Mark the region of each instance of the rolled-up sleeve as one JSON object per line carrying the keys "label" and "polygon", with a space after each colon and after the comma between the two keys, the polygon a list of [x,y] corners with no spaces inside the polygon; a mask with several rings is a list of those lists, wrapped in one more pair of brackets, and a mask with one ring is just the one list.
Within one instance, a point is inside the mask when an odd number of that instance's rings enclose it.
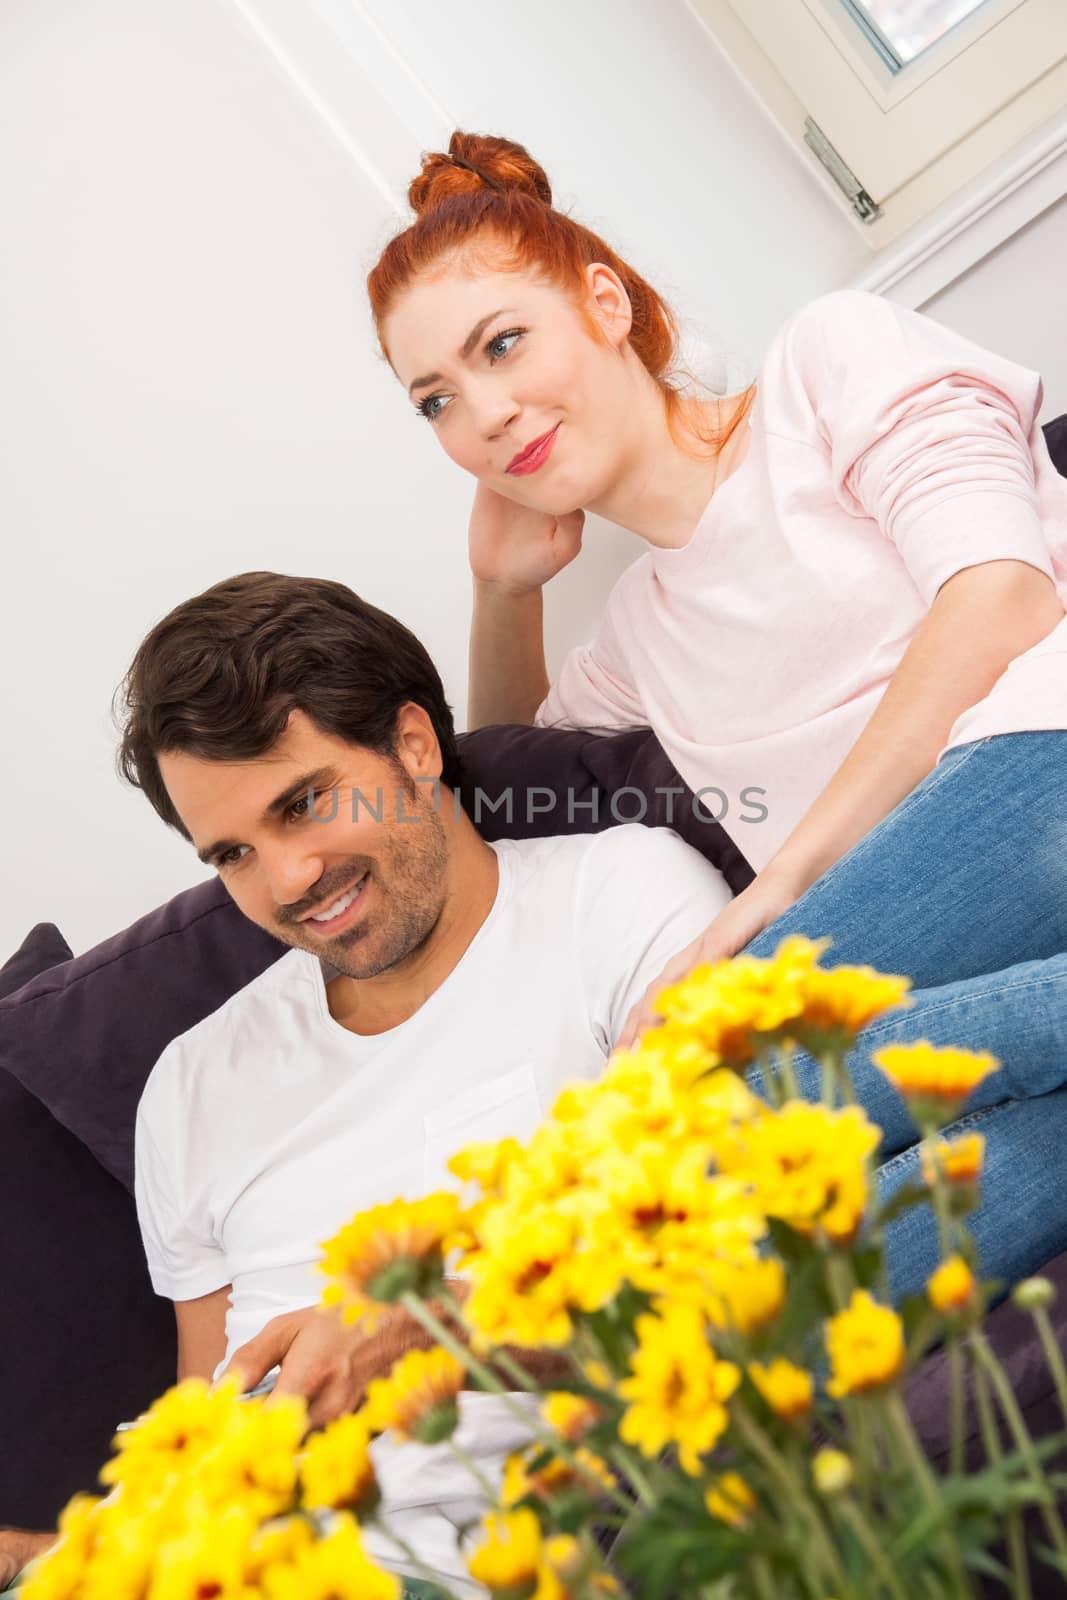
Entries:
{"label": "rolled-up sleeve", "polygon": [[997,560],[1022,561],[1053,577],[1053,568],[1038,509],[1032,439],[1043,392],[1039,375],[982,349],[930,319],[873,295],[845,290],[813,302],[793,323],[794,350],[830,453],[835,493],[847,510],[871,518],[894,544],[927,605],[949,577],[965,568]]}

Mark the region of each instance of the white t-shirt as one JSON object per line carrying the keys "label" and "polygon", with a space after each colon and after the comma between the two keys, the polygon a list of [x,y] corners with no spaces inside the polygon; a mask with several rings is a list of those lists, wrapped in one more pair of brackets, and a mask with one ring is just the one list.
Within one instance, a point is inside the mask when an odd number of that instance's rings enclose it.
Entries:
{"label": "white t-shirt", "polygon": [[[321,963],[308,952],[292,950],[205,1020],[170,1044],[148,1078],[136,1120],[136,1200],[151,1278],[157,1293],[177,1301],[195,1298],[233,1283],[226,1323],[227,1357],[274,1317],[320,1300],[319,1246],[357,1211],[400,1197],[415,1198],[449,1183],[446,1160],[468,1142],[531,1135],[565,1082],[598,1077],[633,1004],[673,956],[707,926],[732,897],[719,872],[669,830],[624,824],[600,834],[495,843],[500,879],[493,907],[456,968],[416,1013],[393,1030],[367,1038],[347,1030],[331,1018]],[[430,1566],[456,1579],[455,1524],[476,1513],[468,1479],[444,1447],[393,1446],[385,1437],[374,1446],[385,1508],[420,1513],[404,1528]],[[522,1431],[494,1397],[464,1394],[462,1441],[487,1464],[521,1444]]]}

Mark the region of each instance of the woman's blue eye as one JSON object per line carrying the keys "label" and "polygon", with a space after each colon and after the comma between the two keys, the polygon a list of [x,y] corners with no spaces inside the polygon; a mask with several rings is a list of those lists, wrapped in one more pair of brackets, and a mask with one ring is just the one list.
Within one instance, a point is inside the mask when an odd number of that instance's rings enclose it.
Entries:
{"label": "woman's blue eye", "polygon": [[[495,336],[483,347],[491,365],[495,364],[509,355],[514,346],[525,334],[527,330],[523,328],[516,328]],[[432,394],[417,402],[415,409],[418,415],[432,423],[438,421],[451,402],[452,397],[448,395]]]}
{"label": "woman's blue eye", "polygon": [[448,397],[436,394],[426,397],[418,402],[415,409],[420,416],[431,422],[436,421],[440,416],[444,407],[440,410],[433,409],[439,402],[447,402]]}
{"label": "woman's blue eye", "polygon": [[514,329],[496,336],[486,345],[486,352],[492,364],[509,354],[513,346],[523,335],[525,330],[519,329]]}

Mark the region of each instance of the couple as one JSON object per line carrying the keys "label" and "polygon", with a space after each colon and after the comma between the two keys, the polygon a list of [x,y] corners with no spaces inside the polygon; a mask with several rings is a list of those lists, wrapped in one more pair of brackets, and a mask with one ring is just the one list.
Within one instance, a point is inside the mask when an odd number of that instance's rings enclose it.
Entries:
{"label": "couple", "polygon": [[[420,1337],[400,1315],[370,1340],[318,1313],[317,1243],[361,1206],[439,1186],[448,1153],[471,1139],[529,1133],[564,1078],[592,1074],[652,1016],[657,988],[697,961],[771,952],[788,932],[833,938],[831,961],[866,962],[913,978],[915,1004],[861,1034],[851,1066],[862,1098],[885,1130],[883,1182],[894,1187],[915,1165],[914,1129],[867,1057],[887,1036],[992,1049],[1005,1064],[968,1113],[987,1133],[988,1198],[975,1221],[986,1273],[1017,1278],[1067,1245],[1067,1218],[1046,1203],[1045,1170],[1067,1127],[1067,739],[1067,484],[1054,473],[1037,424],[1040,380],[919,317],[864,294],[833,294],[799,312],[774,340],[755,385],[740,396],[699,399],[673,369],[674,325],[660,298],[606,243],[554,209],[546,176],[519,145],[456,133],[446,154],[428,156],[409,193],[418,218],[388,246],[368,281],[379,337],[396,376],[449,455],[479,481],[469,536],[475,583],[470,721],[653,728],[691,788],[764,789],[766,817],[737,838],[758,875],[734,900],[712,868],[668,832],[626,825],[596,836],[486,845],[449,799],[456,766],[450,715],[434,667],[408,632],[337,584],[247,573],[179,607],[144,640],[127,679],[123,771],[219,871],[242,911],[293,947],[289,955],[165,1051],[146,1087],[137,1122],[137,1203],[155,1286],[176,1302],[182,1374],[238,1366],[249,1382],[280,1366],[279,1386],[308,1394],[315,1423],[356,1405],[367,1381]],[[579,552],[584,508],[637,532],[650,547],[612,591],[600,630],[548,684],[542,646],[542,586]],[[437,1451],[376,1445],[389,1514],[430,1566],[459,1587],[454,1528],[472,1514],[470,1491]],[[915,1211],[895,1224],[890,1256],[897,1293],[919,1288],[936,1255]],[[517,1442],[486,1396],[466,1396],[466,1442],[490,1466]],[[376,821],[346,798],[379,790],[403,800]],[[801,1059],[802,1082],[818,1095],[816,1064]]]}

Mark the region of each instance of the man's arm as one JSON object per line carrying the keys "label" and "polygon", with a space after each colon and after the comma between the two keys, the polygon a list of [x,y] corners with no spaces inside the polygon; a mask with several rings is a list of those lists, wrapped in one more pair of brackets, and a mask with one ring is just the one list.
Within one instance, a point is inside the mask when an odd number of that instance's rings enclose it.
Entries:
{"label": "man's arm", "polygon": [[208,1294],[191,1300],[174,1302],[178,1341],[177,1380],[195,1376],[211,1380],[218,1365],[224,1357],[226,1347],[225,1320],[233,1285],[227,1285]]}

